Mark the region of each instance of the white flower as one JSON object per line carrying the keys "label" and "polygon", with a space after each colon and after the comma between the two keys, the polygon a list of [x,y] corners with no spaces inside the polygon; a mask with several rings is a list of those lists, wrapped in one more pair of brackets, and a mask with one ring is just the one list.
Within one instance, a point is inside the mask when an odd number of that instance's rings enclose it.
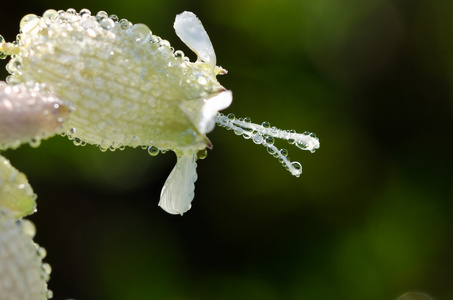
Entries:
{"label": "white flower", "polygon": [[72,9],[65,11],[47,10],[42,17],[27,15],[21,21],[17,45],[6,43],[0,46],[0,52],[13,56],[6,69],[12,74],[7,78],[10,84],[32,81],[49,85],[60,99],[74,103],[75,110],[64,125],[64,131],[76,144],[87,143],[97,145],[104,151],[131,146],[149,147],[149,152],[154,155],[161,151],[173,150],[179,159],[163,188],[159,205],[170,214],[182,214],[190,208],[194,193],[197,153],[211,147],[210,141],[205,135],[214,128],[216,121],[220,126],[228,127],[247,138],[253,133],[255,143],[263,145],[278,158],[293,175],[299,176],[302,171],[300,164],[290,162],[284,149],[278,150],[268,138],[272,136],[285,139],[305,149],[314,151],[320,145],[315,136],[282,131],[275,128],[271,131],[265,127],[221,116],[217,113],[231,104],[233,94],[219,84],[215,76],[227,72],[216,64],[216,57],[210,40],[200,21],[192,12],[185,12],[177,16],[174,25],[177,34],[198,56],[197,62],[192,62],[180,51],[175,51],[166,40],[152,34],[148,27],[142,24],[133,25],[125,19],[121,20],[102,11],[93,16],[85,9],[78,13]]}

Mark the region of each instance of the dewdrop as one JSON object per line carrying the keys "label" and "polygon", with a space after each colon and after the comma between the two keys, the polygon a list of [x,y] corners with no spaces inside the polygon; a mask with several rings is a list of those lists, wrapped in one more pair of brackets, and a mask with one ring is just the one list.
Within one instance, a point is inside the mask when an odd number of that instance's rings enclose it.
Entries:
{"label": "dewdrop", "polygon": [[7,78],[8,83],[36,82],[48,85],[61,100],[72,103],[75,109],[63,126],[63,132],[78,145],[89,144],[98,145],[102,151],[120,149],[127,146],[147,148],[151,156],[171,149],[177,154],[177,163],[163,187],[159,204],[164,210],[172,214],[182,214],[190,209],[194,193],[194,183],[197,179],[196,160],[206,156],[206,149],[213,147],[206,135],[214,128],[216,123],[264,146],[271,155],[275,156],[290,173],[298,177],[302,172],[302,166],[297,162],[291,162],[288,157],[288,151],[274,146],[274,138],[284,139],[304,150],[314,151],[320,146],[317,137],[312,134],[300,134],[271,127],[264,123],[260,125],[251,123],[248,118],[240,119],[219,114],[220,110],[227,108],[232,102],[232,93],[219,84],[215,76],[225,74],[226,70],[216,65],[216,56],[210,40],[199,19],[191,11],[177,15],[174,25],[177,35],[198,57],[197,61],[191,63],[181,50],[175,51],[166,40],[152,34],[147,25],[135,24],[102,11],[93,16],[86,8],[77,13],[73,8],[65,11],[47,10],[42,17],[27,14],[20,23],[20,32],[15,43],[0,42],[0,56],[11,55],[7,68],[11,75]]}

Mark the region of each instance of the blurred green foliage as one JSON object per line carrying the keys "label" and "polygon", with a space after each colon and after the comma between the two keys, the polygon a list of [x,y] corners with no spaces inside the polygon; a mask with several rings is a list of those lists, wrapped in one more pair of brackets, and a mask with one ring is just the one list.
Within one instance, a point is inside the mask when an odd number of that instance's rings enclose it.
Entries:
{"label": "blurred green foliage", "polygon": [[321,148],[314,156],[287,145],[291,158],[303,162],[304,174],[298,179],[291,176],[261,148],[220,128],[208,135],[215,146],[206,160],[198,162],[198,180],[192,209],[182,217],[168,215],[157,207],[160,190],[175,161],[173,153],[151,157],[140,148],[103,154],[93,146],[75,147],[66,138],[55,137],[35,149],[25,146],[5,154],[16,167],[27,174],[38,196],[38,213],[30,217],[38,227],[37,241],[49,251],[47,260],[53,268],[50,286],[57,299],[222,299],[373,300],[394,299],[408,291],[424,291],[437,300],[453,298],[451,282],[453,239],[452,203],[453,197],[452,170],[453,2],[446,0],[259,0],[193,1],[172,0],[88,1],[25,0],[2,3],[0,10],[0,33],[9,41],[14,39],[21,17],[28,13],[42,14],[47,8],[104,10],[136,23],[145,23],[156,34],[170,41],[174,47],[195,58],[174,34],[172,26],[175,15],[185,10],[194,11],[202,21],[216,49],[218,63],[230,72],[219,81],[234,93],[234,103],[227,111],[257,122],[266,121],[281,128],[314,131],[320,137]]}

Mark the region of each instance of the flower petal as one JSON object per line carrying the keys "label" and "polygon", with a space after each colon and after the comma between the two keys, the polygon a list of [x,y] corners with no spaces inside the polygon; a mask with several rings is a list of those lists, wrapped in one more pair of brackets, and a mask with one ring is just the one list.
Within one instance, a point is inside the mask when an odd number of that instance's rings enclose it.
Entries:
{"label": "flower petal", "polygon": [[199,133],[204,134],[208,133],[214,129],[217,115],[219,111],[224,109],[228,107],[232,102],[232,91],[226,90],[219,93],[211,95],[203,101],[186,101],[182,102],[180,106],[181,110],[185,113],[192,122],[194,126],[198,129]]}
{"label": "flower petal", "polygon": [[167,179],[161,192],[160,201],[158,205],[167,212],[171,214],[178,214],[182,215],[191,208],[191,202],[194,197],[194,183],[197,179],[196,168],[196,154],[191,153],[178,156],[177,163]]}
{"label": "flower petal", "polygon": [[194,13],[186,11],[178,15],[177,14],[174,24],[174,28],[178,36],[191,50],[197,54],[198,59],[210,65],[210,67],[214,70],[216,63],[216,56],[210,39],[201,22]]}

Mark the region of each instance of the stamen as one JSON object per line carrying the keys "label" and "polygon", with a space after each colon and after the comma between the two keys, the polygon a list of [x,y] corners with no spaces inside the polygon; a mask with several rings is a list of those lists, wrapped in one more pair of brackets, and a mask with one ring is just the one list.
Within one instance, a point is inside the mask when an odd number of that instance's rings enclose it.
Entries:
{"label": "stamen", "polygon": [[269,122],[264,122],[260,125],[252,123],[251,122],[250,118],[238,119],[232,114],[224,115],[219,113],[216,118],[216,122],[219,126],[224,127],[228,130],[233,130],[237,135],[241,135],[246,139],[252,139],[255,144],[260,144],[267,148],[268,153],[277,158],[286,169],[294,176],[299,177],[302,172],[302,167],[300,163],[296,162],[291,162],[288,156],[288,151],[285,149],[278,149],[274,144],[274,138],[277,138],[287,140],[289,144],[293,144],[303,150],[307,150],[313,153],[318,149],[320,145],[319,140],[314,133],[306,132],[301,134],[296,132],[293,130],[282,130],[275,127],[271,127]]}

